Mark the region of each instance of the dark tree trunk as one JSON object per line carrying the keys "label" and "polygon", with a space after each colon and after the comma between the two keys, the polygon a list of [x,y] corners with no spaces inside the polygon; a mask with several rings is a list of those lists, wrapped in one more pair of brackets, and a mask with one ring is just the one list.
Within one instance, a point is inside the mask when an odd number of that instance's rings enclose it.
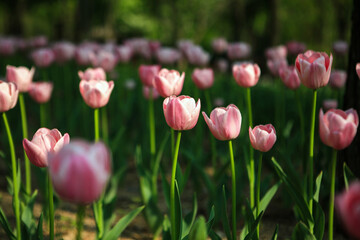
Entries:
{"label": "dark tree trunk", "polygon": [[[359,114],[360,110],[360,82],[359,78],[356,73],[356,63],[360,62],[360,1],[358,0],[353,0],[352,24],[351,35],[351,39],[349,51],[348,68],[347,72],[348,76],[344,98],[344,109],[355,108]],[[358,178],[360,175],[360,134],[358,129],[358,133],[353,142],[349,147],[344,150],[340,152],[341,163],[345,161]]]}
{"label": "dark tree trunk", "polygon": [[245,11],[245,1],[243,0],[231,0],[229,5],[229,9],[231,9],[232,21],[232,32],[233,36],[232,37],[233,41],[237,41],[244,40],[242,38],[245,33],[245,18],[246,20]]}
{"label": "dark tree trunk", "polygon": [[278,0],[271,0],[270,3],[270,21],[268,21],[269,27],[268,29],[270,30],[269,34],[270,40],[270,46],[274,46],[278,44],[279,39],[278,35],[279,37],[278,11]]}

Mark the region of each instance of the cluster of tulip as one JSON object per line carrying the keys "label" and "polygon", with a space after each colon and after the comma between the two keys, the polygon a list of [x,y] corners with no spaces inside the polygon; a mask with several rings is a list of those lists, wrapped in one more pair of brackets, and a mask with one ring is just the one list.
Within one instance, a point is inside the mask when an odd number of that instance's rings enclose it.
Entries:
{"label": "cluster of tulip", "polygon": [[[55,60],[61,64],[74,57],[79,65],[90,65],[94,67],[78,72],[80,94],[87,105],[94,110],[94,144],[80,140],[71,140],[68,133],[63,134],[57,129],[46,129],[46,112],[43,106],[50,99],[53,88],[52,82],[32,82],[35,68],[7,66],[6,82],[0,80],[0,105],[10,145],[14,210],[16,221],[16,232],[9,231],[13,238],[21,239],[22,204],[27,205],[31,204],[32,189],[29,162],[38,167],[47,169],[47,201],[50,239],[54,239],[54,220],[53,187],[58,197],[79,205],[77,229],[77,239],[81,238],[82,222],[86,205],[93,204],[98,239],[116,239],[129,222],[144,209],[144,215],[155,235],[163,228],[164,234],[172,239],[197,239],[198,234],[208,235],[217,240],[219,236],[212,230],[211,213],[205,234],[195,223],[196,210],[189,224],[181,215],[181,172],[178,162],[182,132],[193,129],[198,123],[201,110],[201,100],[182,94],[186,73],[163,68],[159,65],[139,65],[138,74],[143,86],[143,93],[149,104],[149,152],[149,170],[141,164],[136,154],[144,207],[136,209],[110,229],[105,222],[104,210],[106,189],[112,170],[111,152],[107,146],[110,142],[106,134],[107,118],[103,117],[101,131],[99,124],[99,111],[106,117],[107,105],[115,85],[114,81],[107,81],[107,73],[111,72],[118,62],[128,62],[134,54],[149,59],[155,57],[162,64],[173,64],[185,56],[191,65],[207,66],[211,56],[201,48],[188,41],[179,41],[179,50],[171,48],[161,48],[159,43],[140,39],[130,39],[120,46],[113,44],[100,47],[91,43],[85,43],[77,47],[69,43],[57,43],[51,48],[44,48],[47,41],[40,39],[32,45],[42,47],[32,52],[31,56],[36,66],[45,69]],[[281,184],[276,184],[264,195],[261,190],[263,153],[269,152],[282,135],[277,132],[273,124],[253,125],[251,88],[259,82],[261,71],[259,65],[249,62],[242,62],[233,64],[232,71],[236,84],[245,89],[247,109],[243,110],[234,104],[212,108],[208,89],[215,83],[215,74],[212,68],[194,68],[191,77],[196,87],[204,91],[207,108],[202,114],[205,122],[214,138],[210,137],[213,166],[216,173],[216,139],[228,142],[231,179],[231,225],[225,216],[223,222],[227,238],[235,240],[238,235],[239,202],[237,198],[239,171],[235,165],[243,162],[246,168],[249,185],[249,203],[247,217],[241,239],[260,239],[260,219]],[[289,177],[276,160],[272,158],[274,168],[296,204],[298,225],[295,230],[299,236],[322,239],[324,232],[324,216],[319,200],[322,172],[314,182],[314,144],[317,91],[328,84],[337,89],[344,86],[347,74],[339,70],[331,72],[333,57],[322,52],[306,51],[303,43],[291,42],[286,46],[277,46],[266,51],[267,63],[270,72],[281,79],[286,87],[295,91],[302,84],[313,91],[312,111],[310,120],[309,155],[304,167],[306,172],[303,180],[306,186],[298,191],[295,181]],[[357,112],[353,108],[345,111],[336,108],[339,103],[333,101],[324,103],[325,112],[321,109],[319,113],[319,136],[324,144],[334,149],[331,165],[331,180],[328,222],[329,239],[333,239],[333,217],[335,204],[349,234],[360,239],[360,233],[357,227],[359,220],[359,183],[355,182],[335,200],[336,152],[349,146],[355,137],[359,121]],[[170,221],[160,213],[161,217],[153,217],[156,211],[158,172],[166,138],[160,148],[156,148],[156,118],[154,102],[160,96],[164,98],[162,108],[165,120],[171,131],[171,156],[172,162],[170,183],[164,177],[164,189],[169,209]],[[21,183],[19,176],[19,165],[16,161],[15,151],[6,112],[15,107],[19,97],[23,134],[23,142],[25,165],[25,188],[27,196],[22,202],[19,192]],[[246,58],[251,52],[251,47],[245,43],[229,43],[223,38],[213,40],[213,50],[220,55],[226,53],[229,60]],[[41,126],[30,141],[27,135],[27,122],[23,95],[26,91],[40,106]],[[235,161],[233,146],[233,141],[239,137],[241,126],[247,124],[249,148],[242,161]],[[305,137],[304,117],[299,103],[299,113],[302,133]],[[289,66],[287,60],[287,52],[296,56],[295,65]],[[246,112],[248,120],[243,124],[241,112]],[[5,49],[2,45],[6,39],[0,39],[0,52]],[[226,196],[224,187],[224,208],[226,213]],[[360,62],[355,69],[360,77]],[[255,162],[255,154],[259,154],[259,160]],[[227,63],[223,63],[223,69],[227,69]],[[283,125],[276,128],[282,132]],[[201,226],[201,217],[196,222]],[[154,224],[150,223],[152,218],[156,219]],[[141,170],[147,173],[141,176]],[[99,141],[102,133],[103,142]]]}

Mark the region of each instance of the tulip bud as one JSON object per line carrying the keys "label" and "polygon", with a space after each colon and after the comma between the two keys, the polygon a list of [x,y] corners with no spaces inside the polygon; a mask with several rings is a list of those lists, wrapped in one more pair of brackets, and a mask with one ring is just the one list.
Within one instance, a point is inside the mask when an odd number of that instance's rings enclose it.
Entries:
{"label": "tulip bud", "polygon": [[173,95],[177,95],[176,96],[180,94],[182,90],[185,76],[185,73],[181,73],[181,77],[179,72],[175,70],[170,70],[163,68],[158,74],[155,78],[154,84],[157,90],[161,96],[165,98]]}
{"label": "tulip bud", "polygon": [[331,73],[329,81],[329,85],[334,88],[338,88],[337,89],[341,88],[345,85],[347,78],[347,73],[345,71],[339,70],[333,70]]}
{"label": "tulip bud", "polygon": [[256,126],[253,130],[250,126],[249,129],[249,135],[251,144],[253,148],[259,151],[263,152],[267,152],[272,148],[276,141],[276,133],[275,129],[272,124],[268,124],[266,125],[260,125]]}
{"label": "tulip bud", "polygon": [[17,103],[19,91],[16,84],[12,82],[5,82],[0,80],[0,112],[5,112],[15,107],[16,103]]}
{"label": "tulip bud", "polygon": [[112,81],[108,82],[104,80],[91,80],[87,81],[85,80],[81,80],[80,83],[80,92],[84,100],[87,105],[93,108],[100,108],[104,106],[108,103],[109,99],[109,98],[114,87],[114,82]]}
{"label": "tulip bud", "polygon": [[161,68],[160,65],[141,65],[139,68],[139,75],[141,80],[143,84],[149,87],[151,87],[153,86],[153,82],[155,78],[156,74],[157,76]]}
{"label": "tulip bud", "polygon": [[197,69],[197,68],[193,71],[192,75],[192,79],[196,86],[200,89],[204,89],[209,88],[213,85],[214,81],[214,74],[212,69],[211,68],[201,69]]}
{"label": "tulip bud", "polygon": [[237,84],[241,86],[246,88],[251,87],[257,84],[258,81],[260,76],[260,69],[258,65],[256,64],[247,63],[243,63],[241,64],[237,64],[233,66],[233,75]]}
{"label": "tulip bud", "polygon": [[33,67],[29,70],[28,68],[24,67],[16,67],[8,65],[6,68],[6,78],[7,82],[15,82],[20,92],[26,92],[29,90],[33,77],[35,70]]}
{"label": "tulip bud", "polygon": [[279,70],[279,74],[281,79],[287,88],[294,90],[298,88],[298,86],[299,88],[301,83],[296,70],[294,66],[286,66],[288,67],[280,68]]}
{"label": "tulip bud", "polygon": [[37,103],[45,103],[49,101],[53,88],[53,83],[49,82],[33,82],[30,87],[29,94]]}

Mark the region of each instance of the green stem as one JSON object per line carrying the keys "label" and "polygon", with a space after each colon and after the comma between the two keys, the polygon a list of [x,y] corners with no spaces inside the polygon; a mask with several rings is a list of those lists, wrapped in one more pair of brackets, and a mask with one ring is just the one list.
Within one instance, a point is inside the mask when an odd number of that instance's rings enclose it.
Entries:
{"label": "green stem", "polygon": [[[250,154],[250,174],[249,178],[250,192],[250,205],[253,210],[255,203],[255,171],[254,156],[254,152],[250,142],[249,144]],[[252,113],[251,94],[251,89],[249,88],[247,88],[247,101],[249,120],[249,125],[252,129],[253,125]]]}
{"label": "green stem", "polygon": [[11,159],[12,167],[13,187],[14,208],[15,212],[16,222],[17,236],[17,240],[21,240],[20,210],[19,195],[19,184],[17,180],[17,171],[15,151],[13,140],[11,132],[5,112],[1,115],[3,115],[3,119],[8,137],[8,142],[9,140]]}
{"label": "green stem", "polygon": [[46,127],[46,117],[45,104],[47,103],[42,103],[44,104],[40,104],[40,123],[41,127]]}
{"label": "green stem", "polygon": [[79,205],[78,208],[76,220],[77,233],[76,240],[81,240],[81,234],[83,227],[83,223],[85,215],[86,205]]}
{"label": "green stem", "polygon": [[[212,157],[212,164],[214,171],[214,175],[216,171],[217,170],[216,165],[216,156],[217,158],[216,145],[215,138],[212,136],[210,136],[211,145]],[[207,88],[205,91],[204,90],[206,100],[208,113],[210,113],[212,109],[210,96],[209,91]]]}
{"label": "green stem", "polygon": [[229,140],[229,150],[231,167],[232,179],[232,226],[233,236],[233,240],[236,240],[237,233],[236,228],[237,224],[236,226],[236,178],[235,167],[233,151],[232,142],[233,141]]}
{"label": "green stem", "polygon": [[150,139],[150,151],[152,159],[152,162],[156,152],[156,144],[155,131],[155,127],[154,108],[154,101],[152,95],[153,97],[153,91],[154,90],[150,89],[149,94],[149,121]]}
{"label": "green stem", "polygon": [[[23,93],[19,93],[19,97],[21,116],[22,125],[23,135],[23,139],[28,138],[27,122],[26,115],[25,105]],[[26,187],[26,192],[29,196],[31,193],[31,168],[29,160],[24,150],[25,168]]]}
{"label": "green stem", "polygon": [[329,240],[332,240],[333,238],[333,224],[334,210],[334,206],[335,188],[336,170],[337,151],[336,149],[333,149],[333,152],[331,166],[331,187],[330,192],[329,211],[329,228],[328,226],[329,232]]}
{"label": "green stem", "polygon": [[[313,97],[312,114],[311,121],[310,138],[309,161],[308,165],[309,183],[309,210],[311,215],[312,215],[313,209],[313,172],[313,168],[314,148],[314,140],[315,124],[316,106],[317,94],[317,90],[315,89],[313,93]],[[313,228],[311,227],[310,231],[313,232]]]}
{"label": "green stem", "polygon": [[174,155],[175,138],[174,130],[173,128],[169,128],[171,129],[171,155],[172,159]]}
{"label": "green stem", "polygon": [[173,157],[172,171],[171,180],[170,199],[170,204],[171,228],[171,235],[173,240],[175,240],[176,226],[175,227],[176,222],[175,211],[175,185],[176,171],[178,156],[180,144],[181,136],[181,131],[179,131],[177,135],[177,138],[175,150]]}
{"label": "green stem", "polygon": [[[260,216],[259,215],[260,199],[260,193],[261,179],[262,161],[262,152],[260,152],[259,162],[258,166],[258,170],[256,184],[256,217]],[[260,226],[260,221],[259,224],[257,226],[257,239],[261,239],[259,238]]]}
{"label": "green stem", "polygon": [[50,240],[54,240],[54,210],[53,195],[53,191],[52,182],[49,173],[47,173],[48,177],[48,197],[49,215],[49,224]]}
{"label": "green stem", "polygon": [[95,138],[95,142],[99,141],[99,109],[97,108],[98,109],[94,109],[94,126]]}
{"label": "green stem", "polygon": [[101,118],[102,134],[103,140],[107,145],[108,143],[108,125],[107,110],[106,106],[101,109],[101,116],[102,120]]}

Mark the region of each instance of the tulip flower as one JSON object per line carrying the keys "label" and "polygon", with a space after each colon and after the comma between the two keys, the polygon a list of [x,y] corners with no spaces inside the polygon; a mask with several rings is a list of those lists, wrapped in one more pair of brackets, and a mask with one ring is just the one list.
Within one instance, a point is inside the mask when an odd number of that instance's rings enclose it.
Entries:
{"label": "tulip flower", "polygon": [[155,78],[154,85],[161,96],[165,98],[173,95],[177,95],[176,96],[180,94],[182,90],[185,76],[185,73],[180,74],[178,71],[174,70],[170,70],[163,68],[158,74]]}
{"label": "tulip flower", "polygon": [[[160,96],[156,89],[157,88],[150,88],[144,85],[143,88],[143,95],[145,98],[146,99],[150,99],[150,96],[152,99],[156,99]],[[150,90],[151,92],[151,97],[150,94]]]}
{"label": "tulip flower", "polygon": [[301,83],[296,70],[294,66],[286,66],[288,67],[280,68],[279,71],[279,75],[281,79],[287,88],[294,90],[298,88],[299,88]]}
{"label": "tulip flower", "polygon": [[133,55],[133,49],[129,46],[124,45],[116,48],[117,61],[118,60],[120,62],[125,63],[130,61]]}
{"label": "tulip flower", "polygon": [[197,66],[204,66],[208,65],[209,61],[210,61],[210,57],[209,53],[204,50],[201,46],[190,45],[189,47],[185,49],[185,54],[186,58],[190,64]]}
{"label": "tulip flower", "polygon": [[295,41],[291,41],[287,43],[286,46],[289,53],[290,54],[295,55],[295,56],[299,54],[304,52],[306,49],[306,45],[303,43]]}
{"label": "tulip flower", "polygon": [[351,236],[355,239],[360,239],[360,211],[359,213],[360,205],[360,181],[356,181],[351,183],[348,189],[342,193],[337,196],[335,201],[336,205],[337,212],[338,212],[343,224],[350,236]]}
{"label": "tulip flower", "polygon": [[[258,166],[256,193],[256,216],[260,215],[259,214],[260,200],[260,186],[261,178],[262,156],[262,152],[268,152],[273,146],[276,140],[276,133],[275,129],[272,124],[268,124],[266,125],[260,125],[256,126],[253,130],[250,126],[249,129],[249,136],[251,144],[253,148],[261,152],[259,161]],[[257,236],[259,236],[259,228],[260,222],[257,227]]]}
{"label": "tulip flower", "polygon": [[330,75],[333,58],[331,54],[329,58],[329,56],[323,52],[316,52],[309,50],[303,54],[300,54],[297,56],[295,64],[298,75],[301,81],[307,88],[316,89],[328,85]]}
{"label": "tulip flower", "polygon": [[74,203],[83,204],[88,204],[93,202],[100,197],[100,196],[105,189],[106,184],[110,176],[111,166],[110,153],[108,149],[103,143],[99,142],[92,144],[82,141],[76,140],[64,146],[60,151],[54,153],[50,153],[48,158],[49,172],[56,192],[61,198]]}
{"label": "tulip flower", "polygon": [[329,81],[329,85],[334,88],[338,88],[337,89],[341,88],[345,85],[347,77],[347,73],[345,71],[339,70],[333,70],[331,73]]}
{"label": "tulip flower", "polygon": [[16,43],[14,38],[6,38],[0,37],[0,55],[5,56],[9,56],[13,55],[16,51]]}
{"label": "tulip flower", "polygon": [[48,102],[51,96],[51,95],[53,88],[53,83],[49,82],[33,82],[31,84],[28,94],[29,92],[30,97],[32,97],[36,102],[41,104],[44,103]]}
{"label": "tulip flower", "polygon": [[45,47],[47,44],[48,46],[48,40],[46,36],[41,35],[33,37],[29,40],[30,44],[30,45],[32,48],[36,48]]}
{"label": "tulip flower", "polygon": [[284,59],[268,59],[267,61],[267,65],[270,71],[273,76],[279,76],[279,73],[280,69],[286,68],[288,65],[286,58]]}
{"label": "tulip flower", "polygon": [[235,79],[237,84],[242,87],[248,88],[253,86],[256,85],[259,79],[261,71],[260,70],[259,66],[256,64],[247,63],[243,63],[241,64],[237,64],[233,66],[233,75]]}
{"label": "tulip flower", "polygon": [[0,80],[0,112],[5,112],[15,107],[16,103],[17,103],[19,91],[16,84],[12,82],[5,82]]}
{"label": "tulip flower", "polygon": [[356,66],[356,71],[359,78],[360,80],[360,63],[357,63]]}
{"label": "tulip flower", "polygon": [[346,41],[342,41],[340,40],[333,43],[333,49],[336,54],[341,55],[346,55],[348,51],[348,43]]}
{"label": "tulip flower", "polygon": [[353,140],[356,134],[359,121],[358,115],[356,111],[352,109],[350,109],[344,112],[344,111],[337,109],[331,109],[326,112],[325,116],[321,108],[319,119],[319,124],[320,138],[324,144],[333,148],[333,154],[331,164],[331,185],[330,192],[329,215],[329,239],[332,240],[333,236],[333,219],[334,205],[335,189],[336,167],[337,150],[341,150],[349,146]]}
{"label": "tulip flower", "polygon": [[15,82],[20,92],[26,92],[29,90],[33,77],[35,70],[33,67],[29,70],[28,68],[24,67],[16,67],[8,65],[6,68],[6,81],[9,82]]}
{"label": "tulip flower", "polygon": [[196,102],[192,97],[182,95],[178,97],[174,96],[171,96],[165,99],[163,103],[163,108],[165,119],[168,125],[175,130],[189,130],[195,127],[196,123],[197,123],[200,111],[200,99]]}
{"label": "tulip flower", "polygon": [[156,57],[160,64],[167,64],[167,65],[176,63],[180,58],[181,56],[179,51],[175,49],[166,47],[165,47],[158,49],[156,52]]}
{"label": "tulip flower", "polygon": [[114,87],[114,82],[112,81],[108,82],[104,80],[91,80],[87,81],[85,80],[81,80],[80,83],[79,88],[80,86],[80,92],[86,104],[92,108],[100,108],[104,106],[108,103],[109,99],[109,98]]}
{"label": "tulip flower", "polygon": [[241,114],[238,108],[235,105],[231,104],[224,108],[222,107],[216,108],[212,111],[209,118],[205,112],[202,113],[207,124],[210,130],[216,139],[224,141],[224,140],[228,140],[229,146],[230,159],[232,176],[232,223],[233,239],[236,239],[236,179],[235,166],[233,153],[232,140],[233,139],[237,138],[240,132],[242,119]]}
{"label": "tulip flower", "polygon": [[215,62],[216,70],[217,68],[220,72],[225,73],[228,69],[229,64],[227,60],[223,59],[220,59]]}
{"label": "tulip flower", "polygon": [[75,59],[78,65],[82,65],[82,66],[91,64],[91,59],[94,58],[95,52],[94,54],[94,50],[88,47],[84,47],[84,46],[82,47],[77,47],[75,51]]}
{"label": "tulip flower", "polygon": [[215,52],[219,54],[226,52],[228,47],[228,41],[227,43],[226,39],[222,38],[217,38],[212,41],[212,47]]}
{"label": "tulip flower", "polygon": [[320,133],[320,137],[323,143],[337,150],[341,150],[349,146],[354,138],[356,134],[359,121],[357,112],[353,109],[350,109],[344,112],[344,111],[337,109],[331,109],[324,114],[321,108],[319,117]]}
{"label": "tulip flower", "polygon": [[280,45],[278,46],[272,47],[267,49],[265,53],[268,60],[269,59],[286,59],[287,55],[287,50],[286,46]]}
{"label": "tulip flower", "polygon": [[249,129],[249,133],[250,141],[254,149],[255,149],[262,152],[268,152],[273,146],[276,140],[276,133],[275,128],[270,124],[266,124],[268,125],[260,125],[256,126],[253,130],[250,126]]}
{"label": "tulip flower", "polygon": [[325,111],[327,111],[331,109],[336,109],[338,105],[338,101],[334,99],[327,99],[323,101],[323,107]]}
{"label": "tulip flower", "polygon": [[212,69],[210,68],[200,69],[196,68],[193,72],[192,75],[192,79],[197,87],[200,89],[204,89],[209,88],[213,85],[214,81],[214,74]]}
{"label": "tulip flower", "polygon": [[46,48],[42,48],[40,49],[34,50],[31,55],[32,59],[37,67],[47,67],[51,65],[55,59],[55,56],[53,51],[51,50],[53,49]]}
{"label": "tulip flower", "polygon": [[153,84],[156,74],[157,76],[161,68],[160,65],[141,65],[139,68],[139,75],[141,80],[143,84],[149,87],[153,87]]}
{"label": "tulip flower", "polygon": [[60,132],[56,129],[51,130],[46,128],[39,128],[30,142],[27,138],[23,140],[23,146],[26,153],[31,163],[38,167],[48,167],[48,152],[54,153],[59,151],[64,145],[69,143],[70,139],[67,133],[62,136]]}
{"label": "tulip flower", "polygon": [[227,54],[230,60],[234,60],[243,59],[247,57],[251,54],[251,47],[249,44],[242,42],[238,42],[236,43],[230,43],[228,46],[227,50]]}
{"label": "tulip flower", "polygon": [[106,74],[103,68],[87,68],[85,72],[80,71],[79,70],[78,75],[81,80],[106,80]]}
{"label": "tulip flower", "polygon": [[90,56],[91,62],[94,67],[99,67],[103,68],[106,72],[109,72],[113,70],[117,63],[117,60],[115,55],[111,52],[104,50],[100,50],[95,56],[95,54]]}
{"label": "tulip flower", "polygon": [[54,44],[52,48],[55,55],[55,61],[59,63],[63,63],[70,60],[74,57],[76,47],[75,46],[75,45],[69,42],[58,42]]}
{"label": "tulip flower", "polygon": [[223,141],[227,140],[231,140],[237,138],[240,132],[242,119],[241,114],[238,108],[235,105],[231,104],[226,107],[227,108],[219,107],[214,109],[211,113],[209,118],[204,111],[202,113],[204,118],[210,130],[216,139]]}

